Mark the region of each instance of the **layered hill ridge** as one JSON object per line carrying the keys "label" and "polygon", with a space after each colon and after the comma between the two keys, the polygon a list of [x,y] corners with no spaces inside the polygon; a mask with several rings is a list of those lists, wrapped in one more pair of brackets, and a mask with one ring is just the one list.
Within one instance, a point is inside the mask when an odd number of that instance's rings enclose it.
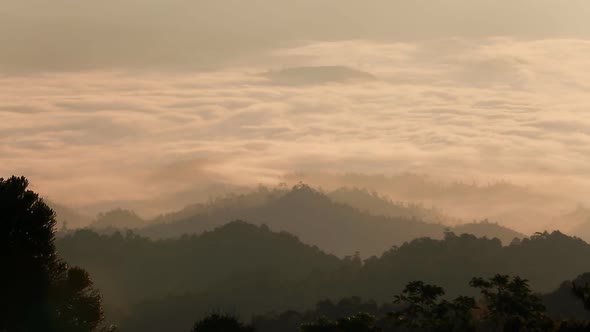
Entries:
{"label": "layered hill ridge", "polygon": [[[261,190],[250,195],[240,195],[217,200],[207,205],[195,205],[177,213],[160,217],[159,222],[138,230],[139,234],[154,238],[170,238],[209,230],[233,220],[242,220],[259,225],[267,225],[273,230],[290,232],[306,243],[317,246],[330,253],[345,257],[359,251],[363,257],[379,254],[394,245],[400,245],[405,242],[419,237],[441,238],[448,227],[441,222],[449,218],[435,209],[427,209],[417,205],[404,205],[358,189],[345,189],[327,194],[321,192],[303,184],[299,184],[291,189]],[[472,232],[480,236],[499,237],[504,243],[508,243],[515,237],[525,237],[520,234],[492,223],[476,223],[456,230],[460,232]],[[380,210],[370,208],[376,205]]]}
{"label": "layered hill ridge", "polygon": [[241,276],[248,275],[250,281],[254,275],[261,279],[266,277],[287,282],[296,282],[306,279],[311,275],[335,271],[349,263],[303,243],[291,234],[283,232],[273,232],[265,226],[257,226],[240,221],[235,221],[198,235],[187,235],[175,239],[163,240],[154,240],[140,236],[130,231],[124,233],[100,234],[90,230],[78,230],[59,239],[57,245],[61,254],[73,264],[83,266],[92,274],[97,286],[101,289],[106,300],[111,317],[121,318],[124,313],[119,311],[141,301],[187,292],[198,293],[217,288],[219,292],[229,285],[235,285]]}
{"label": "layered hill ridge", "polygon": [[[89,230],[80,230],[59,239],[56,243],[61,255],[71,263],[87,269],[103,293],[110,317],[114,317],[126,331],[184,331],[196,314],[204,313],[213,308],[230,308],[244,317],[273,310],[304,309],[323,299],[334,299],[356,295],[382,302],[392,301],[392,294],[398,294],[408,281],[421,280],[443,286],[450,296],[469,293],[468,281],[475,276],[491,276],[497,273],[518,275],[529,280],[534,291],[545,293],[556,289],[562,282],[588,271],[590,267],[590,245],[579,239],[557,232],[536,234],[530,238],[503,246],[498,239],[488,239],[446,232],[443,239],[419,238],[391,248],[380,255],[363,260],[356,256],[341,258],[327,254],[316,247],[305,244],[292,234],[273,231],[265,226],[258,226],[239,221],[230,223],[199,235],[187,235],[173,239],[155,240],[139,236],[132,232],[101,235]],[[133,313],[129,316],[125,314],[125,307]]]}
{"label": "layered hill ridge", "polygon": [[334,202],[327,196],[305,185],[298,185],[286,193],[269,199],[261,205],[247,206],[231,206],[209,210],[178,221],[150,226],[139,230],[140,234],[155,238],[167,238],[189,233],[199,233],[230,221],[239,219],[259,225],[264,224],[277,231],[287,231],[299,237],[303,242],[318,246],[330,253],[342,256],[352,254],[358,250],[364,256],[377,255],[393,245],[421,237],[441,238],[445,227],[441,224],[427,223],[417,219],[402,217],[378,216],[364,213],[348,205]]}
{"label": "layered hill ridge", "polygon": [[460,220],[444,214],[441,210],[435,207],[427,208],[418,203],[407,203],[399,201],[394,201],[390,198],[377,192],[354,187],[343,187],[327,193],[327,196],[335,202],[343,203],[351,206],[369,214],[398,217],[418,218],[428,222],[449,224],[454,223],[460,223]]}

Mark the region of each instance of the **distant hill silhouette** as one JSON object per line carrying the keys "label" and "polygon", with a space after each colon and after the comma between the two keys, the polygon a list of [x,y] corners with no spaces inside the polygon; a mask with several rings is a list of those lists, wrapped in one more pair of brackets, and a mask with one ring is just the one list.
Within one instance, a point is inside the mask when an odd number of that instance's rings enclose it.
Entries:
{"label": "distant hill silhouette", "polygon": [[[153,238],[167,238],[209,230],[233,220],[242,220],[259,225],[265,224],[274,230],[289,232],[299,237],[303,242],[318,246],[330,253],[341,256],[350,255],[358,251],[364,257],[378,254],[391,247],[419,237],[441,238],[446,228],[441,222],[453,219],[434,209],[423,208],[419,205],[396,203],[380,196],[361,189],[342,189],[326,194],[301,183],[290,190],[283,188],[269,189],[263,188],[249,194],[232,195],[217,199],[207,204],[195,204],[175,213],[161,216],[150,225],[137,231],[138,233]],[[482,223],[451,229],[459,233],[472,233],[479,236],[498,237],[507,245],[515,237],[524,237],[518,233],[494,224]]]}
{"label": "distant hill silhouette", "polygon": [[119,208],[104,212],[98,214],[96,218],[90,226],[90,228],[97,229],[106,229],[110,228],[127,229],[134,229],[141,228],[146,226],[148,222],[142,218],[133,211]]}
{"label": "distant hill silhouette", "polygon": [[451,228],[454,233],[461,234],[471,234],[477,237],[497,238],[502,241],[502,243],[506,245],[511,243],[515,239],[519,239],[521,240],[527,237],[527,236],[521,233],[515,231],[511,229],[500,225],[496,223],[491,222],[484,220],[485,221],[468,223],[459,225]]}
{"label": "distant hill silhouette", "polygon": [[86,227],[92,222],[92,218],[76,211],[76,210],[61,204],[50,201],[47,201],[48,205],[54,210],[56,214],[57,226],[59,230],[63,230],[65,226],[65,228],[75,228]]}
{"label": "distant hill silhouette", "polygon": [[204,203],[197,203],[189,205],[180,210],[160,215],[153,220],[153,224],[170,223],[180,221],[201,214],[209,214],[221,211],[258,207],[263,205],[288,193],[290,189],[285,186],[280,186],[273,188],[269,188],[262,186],[256,190],[245,193],[235,194],[231,194],[215,197]]}
{"label": "distant hill silhouette", "polygon": [[497,238],[501,240],[503,244],[508,245],[514,238],[524,239],[526,235],[487,220],[479,222],[464,223],[460,220],[444,214],[441,210],[434,207],[426,208],[420,204],[416,204],[400,202],[395,202],[389,198],[376,192],[371,192],[365,189],[343,187],[331,192],[327,194],[329,198],[336,202],[347,204],[362,211],[375,215],[397,217],[416,218],[427,222],[456,225],[448,228],[458,234],[472,234],[478,237]]}
{"label": "distant hill silhouette", "polygon": [[456,181],[414,173],[401,173],[390,175],[351,173],[316,173],[308,172],[287,174],[283,179],[287,183],[302,181],[311,185],[332,190],[343,186],[363,188],[367,188],[388,196],[395,200],[400,200],[406,202],[419,202],[427,206],[435,206],[445,212],[445,214],[465,220],[478,220],[486,218],[517,229],[522,232],[531,233],[542,229],[555,227],[555,214],[560,211],[572,206],[572,200],[564,195],[559,195],[555,192],[549,193],[504,181],[498,181],[486,183]]}
{"label": "distant hill silhouette", "polygon": [[346,204],[351,206],[359,210],[375,215],[398,217],[416,218],[433,223],[441,223],[458,222],[458,220],[449,216],[444,215],[442,211],[434,207],[428,208],[424,207],[420,204],[416,204],[400,202],[396,202],[387,197],[376,192],[372,192],[366,189],[342,187],[327,194],[329,198],[335,202]]}
{"label": "distant hill silhouette", "polygon": [[326,195],[305,185],[299,185],[281,195],[268,195],[264,204],[235,204],[198,210],[198,214],[173,222],[149,226],[138,231],[140,234],[155,238],[168,238],[185,234],[198,233],[208,230],[232,220],[240,219],[256,224],[265,224],[274,230],[289,232],[299,237],[303,242],[318,246],[330,253],[342,256],[352,254],[358,251],[364,256],[379,254],[394,245],[420,237],[440,238],[443,234],[444,226],[439,224],[427,223],[415,218],[401,217],[375,216],[358,210],[348,205],[334,202]]}

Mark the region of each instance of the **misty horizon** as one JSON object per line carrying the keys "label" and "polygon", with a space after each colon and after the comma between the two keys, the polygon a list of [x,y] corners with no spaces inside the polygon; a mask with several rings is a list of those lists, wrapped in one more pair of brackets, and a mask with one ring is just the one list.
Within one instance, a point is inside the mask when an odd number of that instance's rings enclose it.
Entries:
{"label": "misty horizon", "polygon": [[561,332],[590,330],[590,0],[131,0],[0,0],[0,258],[0,332],[333,332],[528,331]]}
{"label": "misty horizon", "polygon": [[[569,202],[551,214],[558,215],[578,204],[590,205],[590,131],[588,74],[590,70],[590,25],[583,18],[590,10],[588,2],[525,1],[517,3],[448,1],[434,3],[379,1],[372,6],[329,1],[292,3],[263,1],[175,2],[141,4],[135,1],[84,4],[64,0],[52,3],[3,1],[0,40],[6,51],[0,55],[0,137],[1,175],[25,175],[51,200],[77,208],[108,207],[145,204],[141,213],[155,215],[234,190],[301,180],[284,181],[291,174],[358,174],[394,176],[405,172],[428,175],[438,182],[492,183],[505,181]],[[392,195],[392,191],[357,182],[353,185]],[[191,191],[195,195],[175,204],[169,203]],[[352,185],[343,181],[330,187]],[[328,186],[324,183],[310,181],[311,185]]]}

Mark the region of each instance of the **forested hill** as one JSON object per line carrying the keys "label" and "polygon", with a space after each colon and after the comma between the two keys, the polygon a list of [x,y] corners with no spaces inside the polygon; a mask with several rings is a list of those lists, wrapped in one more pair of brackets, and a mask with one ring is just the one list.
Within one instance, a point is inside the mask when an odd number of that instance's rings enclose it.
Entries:
{"label": "forested hill", "polygon": [[[275,230],[286,231],[298,236],[303,242],[320,247],[327,252],[342,256],[350,255],[358,251],[364,257],[379,254],[394,245],[400,245],[405,242],[420,237],[441,238],[447,226],[438,222],[446,219],[444,215],[433,209],[426,209],[416,205],[405,205],[388,201],[376,195],[367,194],[362,191],[341,191],[328,195],[304,185],[298,185],[291,190],[277,191],[259,191],[252,194],[220,199],[208,205],[195,205],[177,213],[161,217],[155,222],[138,231],[139,234],[154,238],[168,238],[186,234],[199,233],[238,219],[259,225],[265,224]],[[481,236],[498,237],[507,245],[515,236],[522,239],[523,235],[491,223],[486,224],[473,224],[463,229],[458,229],[457,233],[468,232]],[[369,211],[372,206],[381,207],[381,215],[373,210]],[[436,222],[424,222],[422,218]],[[334,200],[346,201],[347,205]]]}
{"label": "forested hill", "polygon": [[117,232],[110,235],[101,235],[89,230],[81,230],[58,239],[57,245],[61,254],[73,264],[83,266],[90,271],[97,285],[104,295],[106,307],[112,317],[119,318],[132,305],[143,300],[164,297],[170,294],[189,292],[197,293],[217,287],[233,289],[239,285],[229,279],[247,276],[245,280],[264,283],[265,278],[273,278],[276,282],[288,284],[292,282],[303,280],[311,276],[338,271],[346,262],[334,256],[328,255],[316,248],[304,244],[291,234],[271,232],[266,226],[255,226],[244,222],[236,221],[201,235],[186,235],[175,239],[155,241],[137,235],[129,231],[124,234]]}
{"label": "forested hill", "polygon": [[395,217],[404,217],[421,219],[427,222],[449,224],[461,222],[456,218],[446,215],[440,210],[435,207],[428,208],[418,203],[408,203],[395,201],[388,197],[367,189],[343,187],[327,193],[328,197],[335,202],[346,204],[365,212],[375,215],[381,215]]}
{"label": "forested hill", "polygon": [[417,219],[401,217],[377,216],[362,212],[348,205],[334,202],[325,195],[305,185],[300,185],[283,195],[273,198],[261,205],[231,207],[214,209],[185,219],[169,223],[153,225],[140,230],[139,233],[153,238],[166,238],[205,231],[233,220],[238,219],[257,224],[265,224],[275,230],[289,232],[299,237],[303,242],[320,247],[327,252],[342,256],[352,254],[358,250],[364,257],[378,254],[394,245],[420,237],[441,238],[445,227],[443,225],[427,223]]}
{"label": "forested hill", "polygon": [[486,237],[491,239],[496,238],[500,239],[504,245],[510,244],[514,240],[521,240],[527,237],[523,234],[515,231],[511,229],[489,221],[487,220],[482,220],[484,221],[461,224],[451,228],[452,231],[457,234],[471,234],[477,237]]}
{"label": "forested hill", "polygon": [[124,234],[99,235],[91,231],[78,231],[58,240],[57,244],[61,255],[71,263],[87,269],[104,295],[104,303],[110,316],[126,331],[186,331],[194,317],[212,310],[228,310],[246,318],[253,314],[292,309],[302,310],[325,298],[335,299],[356,295],[381,302],[388,301],[410,281],[421,280],[443,286],[449,295],[470,294],[468,282],[474,276],[486,277],[499,273],[521,276],[530,280],[534,291],[547,293],[554,290],[563,282],[590,270],[590,245],[579,239],[570,237],[557,232],[536,234],[530,238],[504,246],[496,239],[477,238],[471,235],[457,235],[449,232],[440,240],[421,238],[391,249],[379,256],[362,261],[357,255],[342,259],[323,253],[320,249],[303,244],[294,235],[274,232],[264,226],[256,226],[241,222],[234,222],[210,232],[199,235],[185,235],[179,238],[155,241],[130,233]]}

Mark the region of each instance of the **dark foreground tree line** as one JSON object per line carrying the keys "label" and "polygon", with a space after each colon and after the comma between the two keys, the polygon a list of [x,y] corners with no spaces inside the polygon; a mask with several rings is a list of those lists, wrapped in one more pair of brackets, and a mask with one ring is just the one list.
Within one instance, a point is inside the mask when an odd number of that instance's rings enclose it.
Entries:
{"label": "dark foreground tree line", "polygon": [[[187,236],[180,240],[152,241],[131,234],[102,236],[87,231],[75,234],[70,239],[74,252],[86,247],[95,260],[82,261],[80,265],[96,268],[99,263],[104,267],[114,264],[120,268],[129,264],[127,274],[118,274],[108,269],[86,270],[68,265],[58,254],[55,243],[55,214],[36,193],[28,189],[26,178],[12,177],[0,180],[0,261],[2,265],[0,276],[0,332],[63,331],[67,332],[114,331],[114,326],[106,324],[103,298],[92,280],[97,276],[104,278],[99,286],[109,288],[108,280],[115,280],[121,288],[112,288],[109,294],[145,279],[159,281],[161,294],[192,286],[193,274],[186,275],[179,265],[162,270],[146,268],[154,263],[163,264],[181,251],[188,260],[176,259],[176,264],[186,264],[200,251],[206,252],[192,269],[206,273],[196,308],[189,293],[187,302],[175,301],[168,307],[157,305],[151,308],[165,312],[162,318],[171,318],[166,311],[184,312],[184,318],[192,319],[226,301],[251,305],[251,313],[282,310],[296,304],[302,311],[314,297],[336,298],[340,295],[356,294],[363,290],[378,290],[379,285],[384,293],[395,294],[385,281],[396,273],[409,280],[417,280],[413,276],[445,263],[447,268],[459,269],[460,265],[450,259],[460,257],[462,264],[467,266],[463,273],[472,271],[474,259],[483,259],[488,271],[495,267],[510,267],[518,261],[503,265],[488,264],[498,261],[505,249],[497,241],[448,233],[443,241],[420,239],[363,262],[357,255],[342,259],[322,253],[319,249],[304,245],[291,235],[274,233],[267,229],[242,223],[235,224],[224,232],[211,232],[202,236]],[[195,324],[194,331],[375,331],[571,331],[588,328],[586,322],[552,316],[545,308],[542,298],[532,292],[527,280],[498,273],[495,277],[473,278],[469,284],[480,296],[456,296],[458,288],[448,295],[441,287],[418,281],[410,281],[390,305],[363,304],[353,300],[345,313],[339,309],[329,301],[320,302],[316,311],[300,314],[296,311],[255,316],[248,325],[223,315],[211,315]],[[529,259],[532,252],[539,251],[545,261],[567,272],[576,271],[585,266],[574,256],[567,265],[556,261],[579,250],[584,260],[588,244],[557,234],[544,233],[524,242],[509,246],[510,253],[522,259]],[[139,310],[132,314],[150,324],[154,331],[189,330],[186,324],[170,319],[167,326],[155,324],[149,311]],[[586,283],[576,283],[567,290],[589,308],[590,291]],[[418,253],[432,255],[431,260],[409,265]],[[104,243],[113,246],[115,250],[105,251]],[[444,274],[451,285],[456,285],[450,275]],[[410,274],[398,267],[414,268]],[[528,272],[548,271],[536,267]],[[160,279],[172,275],[180,279]],[[139,331],[143,329],[130,328],[123,331]]]}
{"label": "dark foreground tree line", "polygon": [[[412,331],[453,332],[545,332],[590,331],[590,320],[562,320],[552,318],[547,311],[540,296],[533,294],[526,279],[499,274],[489,278],[472,278],[469,285],[479,291],[479,297],[459,296],[450,300],[444,298],[445,293],[444,288],[418,281],[408,283],[402,292],[388,305],[379,306],[374,302],[363,302],[357,297],[342,300],[336,304],[326,300],[318,303],[316,310],[303,313],[291,311],[254,317],[250,325],[243,324],[236,318],[229,315],[212,314],[197,322],[191,332],[208,332],[213,331],[236,332],[256,331],[261,332],[406,332]],[[590,286],[586,285],[574,285],[572,292],[585,307],[590,311]]]}

